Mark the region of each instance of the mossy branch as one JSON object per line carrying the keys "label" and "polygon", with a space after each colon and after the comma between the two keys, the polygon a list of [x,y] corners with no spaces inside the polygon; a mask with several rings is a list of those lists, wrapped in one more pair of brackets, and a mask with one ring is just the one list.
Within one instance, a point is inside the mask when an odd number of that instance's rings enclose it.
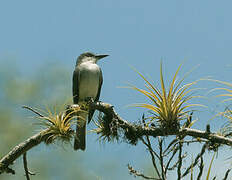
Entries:
{"label": "mossy branch", "polygon": [[[124,133],[128,132],[133,133],[133,142],[137,140],[143,136],[150,136],[154,137],[161,136],[175,135],[180,136],[190,136],[196,138],[201,138],[207,140],[212,144],[222,144],[230,146],[232,146],[232,138],[228,138],[206,130],[204,131],[190,128],[170,129],[166,128],[150,127],[144,127],[140,125],[133,124],[125,120],[118,115],[115,110],[113,106],[110,104],[102,102],[94,102],[90,104],[90,108],[93,108],[98,110],[104,113],[107,118],[105,119],[111,119],[107,121],[110,123],[114,122],[121,130],[124,130]],[[127,140],[132,141],[132,139],[127,138],[132,138],[127,136],[124,137],[128,139]]]}
{"label": "mossy branch", "polygon": [[[118,115],[112,105],[107,103],[101,102],[92,102],[89,104],[89,108],[96,109],[104,113],[103,120],[106,120],[108,124],[104,127],[98,126],[101,128],[112,128],[107,130],[107,137],[112,135],[117,136],[119,131],[129,143],[134,145],[144,136],[148,137],[149,136],[155,137],[160,136],[176,135],[179,136],[190,136],[196,138],[201,138],[208,141],[209,146],[213,146],[212,147],[224,144],[225,145],[232,146],[232,139],[211,132],[207,130],[204,131],[195,129],[187,128],[173,129],[143,126],[140,124],[133,124],[125,120]],[[51,122],[53,126],[45,129],[36,134],[25,141],[16,146],[6,155],[0,160],[0,174],[4,172],[9,173],[15,174],[15,171],[9,167],[15,160],[29,150],[38,145],[42,142],[49,143],[53,142],[54,139],[61,138],[70,141],[72,137],[73,131],[69,128],[71,127],[69,119],[65,116],[65,112],[55,116],[58,117]],[[66,128],[65,135],[62,130],[58,135],[58,129],[54,131],[54,127],[60,119],[63,123]],[[74,112],[78,105],[69,105],[69,115],[73,113],[70,110]],[[105,130],[101,130],[97,132],[106,135],[102,132]],[[35,113],[40,116],[44,116],[37,113],[33,111]],[[32,111],[32,108],[26,108]],[[55,136],[53,135],[55,131]]]}

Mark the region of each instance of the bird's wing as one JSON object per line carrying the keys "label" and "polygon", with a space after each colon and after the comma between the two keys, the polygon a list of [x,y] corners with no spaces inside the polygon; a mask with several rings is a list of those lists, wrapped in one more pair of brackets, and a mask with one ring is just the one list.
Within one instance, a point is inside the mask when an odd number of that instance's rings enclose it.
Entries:
{"label": "bird's wing", "polygon": [[76,68],[73,73],[73,85],[72,90],[73,88],[73,102],[74,104],[78,104],[79,94],[79,87],[78,86],[79,82],[78,84],[79,78],[79,70],[80,69]]}
{"label": "bird's wing", "polygon": [[99,83],[98,92],[96,98],[95,97],[95,102],[99,100],[101,89],[103,81],[103,78],[101,69],[100,68],[100,72]]}
{"label": "bird's wing", "polygon": [[[100,74],[99,83],[98,92],[96,97],[94,101],[97,102],[99,99],[102,85],[103,81],[103,78],[101,68],[100,70]],[[91,120],[95,110],[91,110],[89,111],[88,120],[88,124]]]}

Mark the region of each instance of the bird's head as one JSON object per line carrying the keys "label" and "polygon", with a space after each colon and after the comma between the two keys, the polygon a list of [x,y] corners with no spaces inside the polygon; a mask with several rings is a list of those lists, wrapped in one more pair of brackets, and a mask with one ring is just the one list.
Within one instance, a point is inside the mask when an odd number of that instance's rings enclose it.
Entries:
{"label": "bird's head", "polygon": [[92,61],[93,63],[97,63],[97,61],[103,58],[109,56],[107,55],[97,55],[90,52],[84,52],[86,53],[82,53],[77,59],[77,61],[76,65],[80,64],[84,62]]}

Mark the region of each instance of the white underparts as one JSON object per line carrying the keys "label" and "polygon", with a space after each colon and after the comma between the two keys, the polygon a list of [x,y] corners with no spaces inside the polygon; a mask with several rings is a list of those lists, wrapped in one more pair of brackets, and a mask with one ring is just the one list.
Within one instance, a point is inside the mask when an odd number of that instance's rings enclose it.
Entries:
{"label": "white underparts", "polygon": [[98,65],[92,62],[85,62],[81,64],[80,65],[80,72],[81,76],[79,78],[79,101],[83,101],[87,98],[91,98],[95,99],[97,95],[99,86],[100,78],[100,69]]}

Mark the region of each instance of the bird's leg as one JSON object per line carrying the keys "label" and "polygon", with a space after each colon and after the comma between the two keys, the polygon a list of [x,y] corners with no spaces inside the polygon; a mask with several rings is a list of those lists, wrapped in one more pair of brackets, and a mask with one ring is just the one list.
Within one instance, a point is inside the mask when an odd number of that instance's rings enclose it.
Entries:
{"label": "bird's leg", "polygon": [[89,111],[90,109],[90,104],[94,102],[94,101],[93,97],[89,97],[85,98],[86,105],[88,109]]}
{"label": "bird's leg", "polygon": [[89,105],[94,102],[94,99],[91,97],[86,97],[83,102],[82,102],[80,106],[81,110],[88,111],[89,109]]}

